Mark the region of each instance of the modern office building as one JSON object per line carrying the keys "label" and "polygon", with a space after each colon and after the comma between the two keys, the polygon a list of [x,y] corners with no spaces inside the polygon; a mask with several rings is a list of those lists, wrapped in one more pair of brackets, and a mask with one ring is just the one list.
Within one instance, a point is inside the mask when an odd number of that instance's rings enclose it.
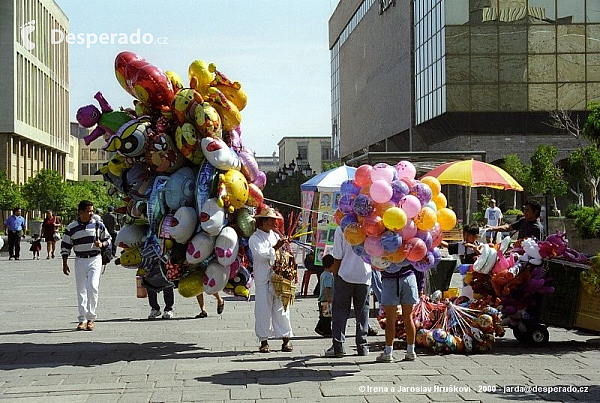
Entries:
{"label": "modern office building", "polygon": [[369,152],[438,152],[485,151],[484,159],[491,163],[500,160],[507,154],[517,153],[525,163],[540,143],[557,146],[561,158],[582,144],[577,140],[548,126],[550,110],[564,109],[583,119],[587,103],[600,99],[600,0],[347,0],[339,2],[329,21],[329,40],[331,52],[332,144],[334,157],[357,162]]}
{"label": "modern office building", "polygon": [[51,29],[58,29],[68,33],[68,20],[65,14],[53,0],[10,0],[0,2],[0,70],[3,74],[0,78],[0,169],[6,171],[9,179],[17,183],[24,183],[42,169],[53,169],[66,178],[66,158],[69,151],[69,87],[68,64],[69,59],[68,46],[65,42],[51,45]]}

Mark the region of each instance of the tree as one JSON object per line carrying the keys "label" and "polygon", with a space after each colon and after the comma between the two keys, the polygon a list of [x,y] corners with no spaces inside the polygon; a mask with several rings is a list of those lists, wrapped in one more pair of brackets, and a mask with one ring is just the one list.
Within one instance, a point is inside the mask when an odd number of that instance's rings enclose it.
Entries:
{"label": "tree", "polygon": [[0,170],[0,211],[11,210],[16,207],[26,208],[27,204],[25,200],[22,195],[21,187],[10,180],[9,180],[5,170]]}
{"label": "tree", "polygon": [[22,189],[23,195],[28,202],[29,208],[44,211],[49,209],[58,212],[64,212],[67,205],[67,192],[66,185],[61,176],[55,171],[43,169],[34,177],[30,178],[26,184],[24,184]]}
{"label": "tree", "polygon": [[541,144],[536,150],[531,157],[531,164],[528,188],[531,193],[536,194],[553,195],[554,206],[556,206],[556,196],[564,195],[567,191],[567,184],[564,178],[563,170],[557,166],[554,162],[558,154],[558,150],[554,146]]}
{"label": "tree", "polygon": [[[515,179],[520,184],[525,188],[527,187],[530,181],[530,173],[531,167],[522,163],[519,158],[517,154],[511,154],[504,157],[504,163],[500,165],[502,169],[503,169]],[[513,199],[513,209],[516,209],[516,190]]]}
{"label": "tree", "polygon": [[[591,199],[595,206],[600,206],[600,203],[598,195],[598,187],[600,184],[600,153],[595,145],[592,145],[587,147],[576,149],[569,157],[569,162],[570,166],[569,170],[573,183],[580,187],[580,183],[584,187],[589,188]],[[583,207],[582,199],[578,206]]]}
{"label": "tree", "polygon": [[585,123],[584,124],[582,131],[583,136],[587,138],[591,141],[597,146],[600,145],[600,102],[593,102],[588,105],[589,113]]}
{"label": "tree", "polygon": [[71,182],[67,183],[66,190],[67,199],[64,213],[69,219],[74,218],[77,216],[78,205],[81,200],[89,200],[93,202],[96,209],[106,212],[109,205],[118,206],[121,204],[121,198],[118,196],[110,196],[104,183],[100,181],[96,182],[91,182],[87,180],[79,182]]}

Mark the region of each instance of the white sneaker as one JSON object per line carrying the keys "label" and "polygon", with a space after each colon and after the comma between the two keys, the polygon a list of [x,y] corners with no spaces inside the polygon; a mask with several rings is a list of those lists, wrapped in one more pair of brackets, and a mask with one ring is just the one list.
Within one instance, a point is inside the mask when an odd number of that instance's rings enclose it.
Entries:
{"label": "white sneaker", "polygon": [[404,357],[403,361],[415,361],[417,356],[415,352],[411,353],[406,352],[405,357]]}
{"label": "white sneaker", "polygon": [[174,315],[173,311],[171,310],[167,311],[165,311],[162,316],[163,319],[172,319]]}
{"label": "white sneaker", "polygon": [[149,315],[148,314],[148,319],[154,319],[160,316],[161,315],[161,311],[160,310],[152,309]]}
{"label": "white sneaker", "polygon": [[376,359],[376,361],[379,362],[390,363],[394,361],[393,355],[392,353],[388,354],[384,353],[386,352],[384,350]]}

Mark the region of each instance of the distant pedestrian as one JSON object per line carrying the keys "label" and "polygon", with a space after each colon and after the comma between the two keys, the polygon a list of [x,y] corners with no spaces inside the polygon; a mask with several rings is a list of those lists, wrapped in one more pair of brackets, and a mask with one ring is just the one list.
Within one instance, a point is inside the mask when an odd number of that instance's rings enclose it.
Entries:
{"label": "distant pedestrian", "polygon": [[[114,206],[108,206],[108,212],[101,218],[108,232],[113,240],[115,240],[117,236],[117,232],[116,229],[118,225],[118,221],[117,217],[114,212]],[[112,253],[114,257],[116,254],[117,250],[116,242],[112,242]]]}
{"label": "distant pedestrian", "polygon": [[18,260],[20,259],[20,245],[21,239],[24,235],[27,228],[27,224],[25,218],[21,216],[21,208],[13,208],[13,214],[6,219],[4,223],[4,232],[8,235],[9,253],[9,260],[13,259]]}
{"label": "distant pedestrian", "polygon": [[318,334],[325,337],[331,337],[332,308],[334,292],[334,277],[332,271],[334,259],[330,254],[324,256],[322,261],[324,270],[321,274],[319,280],[320,288],[320,292],[318,300],[319,306],[319,320],[314,330]]}
{"label": "distant pedestrian", "polygon": [[34,261],[35,259],[39,260],[39,253],[41,249],[41,239],[38,234],[33,234],[33,238],[30,242],[31,245],[29,250],[32,251]]}
{"label": "distant pedestrian", "polygon": [[94,206],[92,202],[87,200],[82,200],[78,207],[79,218],[67,226],[61,244],[61,253],[63,261],[63,273],[68,276],[70,272],[68,258],[72,249],[75,254],[75,270],[78,306],[78,321],[77,330],[94,330],[95,324],[99,283],[102,267],[101,247],[110,247],[111,239],[103,223],[95,221],[92,217],[94,213]]}
{"label": "distant pedestrian", "polygon": [[[208,315],[205,309],[204,297],[204,293],[202,293],[197,296],[196,297],[200,310],[199,314],[194,317],[196,318],[204,318],[208,316]],[[224,308],[224,304],[225,302],[218,292],[213,294],[212,294],[217,300],[217,314],[222,314]]]}
{"label": "distant pedestrian", "polygon": [[47,248],[47,258],[45,259],[55,258],[55,253],[56,241],[60,240],[60,236],[58,232],[58,228],[62,225],[59,218],[55,216],[51,210],[47,210],[42,225],[42,236],[46,242]]}
{"label": "distant pedestrian", "polygon": [[[489,200],[488,207],[485,212],[484,219],[484,225],[492,227],[500,226],[502,221],[503,216],[500,208],[496,206],[496,200],[492,198]],[[497,231],[492,231],[488,230],[486,233],[486,242],[495,242],[495,239]]]}

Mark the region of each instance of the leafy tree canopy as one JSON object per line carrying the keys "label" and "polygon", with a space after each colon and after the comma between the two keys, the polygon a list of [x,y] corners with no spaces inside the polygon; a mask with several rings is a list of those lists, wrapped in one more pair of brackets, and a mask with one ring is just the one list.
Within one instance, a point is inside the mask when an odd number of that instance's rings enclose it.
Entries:
{"label": "leafy tree canopy", "polygon": [[27,203],[22,195],[21,188],[22,187],[18,185],[9,180],[5,170],[0,170],[0,210],[11,210],[16,207],[27,208]]}
{"label": "leafy tree canopy", "polygon": [[564,179],[563,170],[557,166],[554,162],[558,154],[556,147],[549,145],[540,144],[531,157],[531,165],[529,189],[534,194],[550,194],[554,196],[558,196],[566,194],[567,190],[567,184]]}

